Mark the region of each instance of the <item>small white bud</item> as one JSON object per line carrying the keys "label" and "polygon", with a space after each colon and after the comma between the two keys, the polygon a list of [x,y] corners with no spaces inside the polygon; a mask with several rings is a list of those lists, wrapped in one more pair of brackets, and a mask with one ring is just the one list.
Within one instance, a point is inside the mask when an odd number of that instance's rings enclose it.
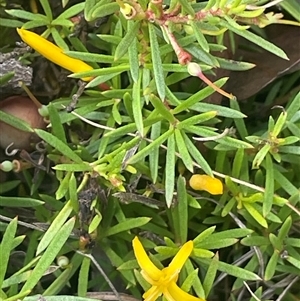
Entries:
{"label": "small white bud", "polygon": [[200,67],[197,63],[193,62],[191,62],[187,64],[187,70],[189,74],[193,76],[197,76],[198,77],[201,72],[201,68]]}

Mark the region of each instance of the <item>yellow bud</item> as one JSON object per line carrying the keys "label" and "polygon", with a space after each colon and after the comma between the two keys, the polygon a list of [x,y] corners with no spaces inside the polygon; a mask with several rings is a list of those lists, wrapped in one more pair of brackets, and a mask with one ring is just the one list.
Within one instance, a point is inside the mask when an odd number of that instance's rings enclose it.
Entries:
{"label": "yellow bud", "polygon": [[[17,28],[17,31],[23,41],[28,45],[47,59],[60,66],[74,73],[92,70],[94,68],[79,59],[72,58],[63,53],[63,50],[54,44],[39,35],[35,33],[21,28]],[[89,81],[93,78],[89,77],[87,78],[83,78],[84,81]]]}
{"label": "yellow bud", "polygon": [[208,192],[213,195],[223,194],[223,185],[221,181],[219,179],[206,175],[195,174],[190,178],[189,183],[191,187],[195,190],[203,190]]}

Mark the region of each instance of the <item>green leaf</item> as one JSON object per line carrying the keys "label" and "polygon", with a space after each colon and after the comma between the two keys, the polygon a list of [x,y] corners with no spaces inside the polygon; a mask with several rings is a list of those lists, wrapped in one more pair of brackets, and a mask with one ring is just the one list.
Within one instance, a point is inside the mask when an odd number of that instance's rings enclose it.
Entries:
{"label": "green leaf", "polygon": [[118,3],[114,2],[113,3],[101,4],[100,8],[96,6],[93,10],[90,19],[86,21],[92,21],[98,18],[104,17],[109,15],[113,14],[118,11],[120,7]]}
{"label": "green leaf", "polygon": [[297,93],[297,94],[289,105],[287,111],[286,111],[288,116],[287,119],[287,120],[291,121],[294,116],[299,112],[300,106],[300,92]]}
{"label": "green leaf", "polygon": [[[158,175],[159,161],[159,148],[155,148],[149,155],[149,166],[152,179],[153,183],[156,183]],[[161,122],[156,122],[151,128],[151,130],[150,139],[154,141],[155,140],[160,136],[161,132]]]}
{"label": "green leaf", "polygon": [[77,164],[73,163],[71,164],[59,164],[53,167],[54,170],[58,170],[70,172],[81,172],[90,171],[90,172],[94,169],[87,163]]}
{"label": "green leaf", "polygon": [[193,242],[195,247],[198,247],[199,243],[201,243],[203,241],[212,234],[215,230],[216,226],[211,226],[213,227],[210,227],[201,232],[196,238],[194,238]]}
{"label": "green leaf", "polygon": [[85,7],[87,4],[83,2],[74,5],[67,9],[62,12],[54,21],[56,20],[63,19],[69,19],[74,16],[78,14],[83,11]]}
{"label": "green leaf", "polygon": [[[234,118],[234,122],[239,133],[242,139],[245,140],[245,137],[249,136],[244,120],[239,118]],[[238,101],[235,99],[231,99],[230,102],[230,107],[236,111],[240,112],[241,111],[240,108]]]}
{"label": "green leaf", "polygon": [[40,0],[40,2],[46,15],[48,19],[48,20],[52,20],[52,10],[51,8],[48,0]]}
{"label": "green leaf", "polygon": [[[205,297],[205,293],[200,279],[198,275],[198,268],[196,269],[195,270],[194,265],[188,257],[188,259],[184,266],[185,275],[188,275],[181,287],[183,290],[187,292],[191,290],[191,285],[198,297],[204,298]],[[199,301],[203,299],[198,300]]]}
{"label": "green leaf", "polygon": [[231,118],[236,118],[238,119],[247,117],[247,116],[239,111],[223,106],[212,104],[201,102],[192,106],[191,105],[191,109],[201,112],[203,112],[216,111],[218,116],[221,116]]}
{"label": "green leaf", "polygon": [[300,260],[297,259],[290,256],[287,256],[286,260],[293,265],[298,269],[298,274],[299,276],[300,264]]}
{"label": "green leaf", "polygon": [[13,246],[14,238],[16,233],[17,227],[17,218],[14,218],[8,225],[3,235],[3,237],[0,246],[0,256],[1,260],[0,271],[0,289],[2,286],[2,284],[4,280],[8,264],[11,251]]}
{"label": "green leaf", "polygon": [[187,125],[193,125],[201,123],[203,123],[213,118],[217,115],[218,112],[216,111],[208,111],[208,112],[200,114],[198,114],[189,118],[185,119],[178,124],[177,123],[177,128],[180,129],[185,129],[183,128]]}
{"label": "green leaf", "polygon": [[113,73],[119,73],[130,70],[130,65],[128,64],[122,64],[124,65],[119,65],[117,66],[104,68],[87,71],[80,72],[69,75],[68,77],[73,78],[77,78],[94,77],[102,75],[110,75]]}
{"label": "green leaf", "polygon": [[219,62],[220,68],[228,70],[237,71],[244,71],[249,70],[255,67],[256,65],[251,63],[239,61],[225,59],[223,58],[217,58],[218,62]]}
{"label": "green leaf", "polygon": [[81,297],[85,297],[88,290],[88,284],[90,268],[91,259],[87,257],[84,257],[82,262],[81,267],[79,271],[78,282],[78,296]]}
{"label": "green leaf", "polygon": [[72,21],[64,19],[56,19],[52,21],[51,24],[53,26],[57,26],[68,27],[66,28],[70,27],[73,27],[74,25],[74,23]]}
{"label": "green leaf", "polygon": [[[130,73],[132,78],[134,82],[136,82],[138,81],[139,73],[139,59],[138,46],[138,42],[136,37],[135,36],[132,42],[129,46],[128,50],[128,54],[130,66]],[[143,82],[144,80],[144,73],[146,69],[144,69],[143,72]]]}
{"label": "green leaf", "polygon": [[268,225],[266,219],[254,208],[252,204],[245,202],[243,202],[243,206],[254,219],[261,225],[266,228],[268,228]]}
{"label": "green leaf", "polygon": [[12,197],[0,196],[0,206],[9,207],[34,207],[39,206],[44,204],[45,203],[41,201],[36,199],[23,197]]}
{"label": "green leaf", "polygon": [[79,210],[78,196],[77,193],[77,186],[76,179],[74,173],[72,173],[70,177],[69,184],[69,191],[70,201],[74,211],[78,214]]}
{"label": "green leaf", "polygon": [[231,176],[237,178],[239,178],[241,170],[244,157],[244,149],[240,148],[241,149],[238,149],[235,155],[232,168],[232,172]]}
{"label": "green leaf", "polygon": [[72,160],[78,164],[83,163],[82,159],[66,144],[53,135],[43,130],[36,129],[35,131],[38,136],[46,142],[65,156],[71,160]]}
{"label": "green leaf", "polygon": [[143,137],[144,133],[143,117],[142,113],[143,101],[141,97],[141,83],[142,73],[140,70],[139,73],[138,81],[133,83],[132,102],[132,106],[134,119],[136,126],[137,129],[141,137]]}
{"label": "green leaf", "polygon": [[256,155],[254,159],[253,160],[252,165],[252,169],[259,168],[260,165],[268,153],[270,151],[271,147],[269,144],[265,144],[259,151]]}
{"label": "green leaf", "polygon": [[31,13],[23,10],[11,9],[9,10],[5,10],[6,13],[12,16],[23,19],[35,21],[39,20],[43,20],[45,22],[49,23],[49,19],[45,16],[41,14]]}
{"label": "green leaf", "polygon": [[184,177],[180,175],[178,178],[177,183],[177,203],[175,207],[172,211],[172,217],[174,225],[174,228],[177,229],[176,241],[181,243],[179,244],[183,245],[187,240],[188,232],[188,205],[187,198],[186,185],[186,181]]}
{"label": "green leaf", "polygon": [[138,32],[139,28],[140,22],[136,22],[132,21],[129,20],[127,26],[128,26],[128,30],[124,37],[123,37],[121,41],[116,48],[114,56],[115,61],[122,57],[127,53],[128,49],[133,42]]}
{"label": "green leaf", "polygon": [[92,18],[92,13],[98,1],[96,0],[87,0],[83,3],[85,4],[84,7],[84,16],[85,20],[89,22],[89,21],[93,21],[91,20]]}
{"label": "green leaf", "polygon": [[55,107],[50,103],[47,108],[48,108],[50,120],[51,121],[52,133],[55,136],[59,139],[64,143],[66,144],[67,142],[64,129],[60,119],[60,117]]}
{"label": "green leaf", "polygon": [[[205,87],[205,88],[201,90],[194,94],[184,101],[173,110],[173,114],[177,114],[188,109],[189,109],[195,104],[206,98],[215,92],[215,91],[213,88],[209,87]],[[228,78],[222,78],[224,79],[220,79],[214,83],[216,86],[221,87],[226,83],[227,79]],[[215,109],[211,109],[209,111],[213,110]]]}
{"label": "green leaf", "polygon": [[13,285],[19,284],[26,281],[30,276],[31,275],[31,271],[27,271],[20,274],[13,275],[7,279],[3,281],[2,287],[1,288],[3,289],[9,287],[11,287]]}
{"label": "green leaf", "polygon": [[70,201],[68,201],[63,208],[58,214],[42,238],[37,248],[36,255],[38,255],[45,250],[57,235],[59,230],[62,229],[62,226],[66,221],[71,213],[73,209]]}
{"label": "green leaf", "polygon": [[56,191],[55,196],[57,200],[59,200],[65,196],[69,188],[69,181],[72,174],[71,172],[66,172],[62,178],[62,173],[57,173],[57,177],[60,181],[60,184],[57,190]]}
{"label": "green leaf", "polygon": [[219,258],[218,253],[216,253],[211,262],[211,263],[208,268],[203,282],[203,286],[205,293],[205,297],[207,298],[213,286],[217,271],[218,267]]}
{"label": "green leaf", "polygon": [[212,171],[209,164],[202,155],[200,151],[199,150],[190,139],[186,134],[187,133],[182,132],[182,135],[184,139],[186,146],[189,151],[189,152],[194,159],[200,166],[207,175],[213,176]]}
{"label": "green leaf", "polygon": [[[64,54],[77,59],[88,62],[92,62],[96,63],[97,62],[102,63],[106,63],[106,64],[110,63],[114,63],[114,56],[110,55],[106,55],[102,54],[85,52],[73,51],[64,51]],[[128,62],[128,59],[124,58],[123,59],[119,59],[118,63],[124,63]],[[109,90],[104,92],[102,93],[110,93],[115,91]]]}
{"label": "green leaf", "polygon": [[151,93],[150,98],[149,96],[150,101],[157,111],[163,117],[171,123],[175,123],[176,120],[172,113],[170,111],[161,100],[156,95],[152,94]]}
{"label": "green leaf", "polygon": [[175,138],[171,131],[171,135],[168,139],[167,148],[166,158],[165,177],[165,195],[167,207],[170,208],[172,204],[173,200],[173,196],[175,184]]}
{"label": "green leaf", "polygon": [[266,171],[266,175],[265,188],[263,206],[263,215],[265,218],[270,211],[271,211],[273,203],[274,189],[274,167],[271,155],[267,153],[266,158],[266,167],[265,165]]}
{"label": "green leaf", "polygon": [[29,21],[25,23],[24,24],[22,27],[24,29],[28,29],[26,30],[38,27],[45,26],[49,25],[49,21],[47,20],[43,20],[39,19],[37,20]]}
{"label": "green leaf", "polygon": [[103,235],[106,237],[120,233],[126,231],[136,228],[138,228],[148,223],[151,219],[152,218],[144,217],[139,217],[135,218],[128,218],[124,221],[119,223],[116,225],[109,228]]}
{"label": "green leaf", "polygon": [[274,169],[274,177],[275,181],[279,184],[282,189],[286,191],[289,195],[296,195],[299,193],[299,189],[290,182],[278,169]]}
{"label": "green leaf", "polygon": [[269,239],[266,237],[257,236],[255,235],[256,236],[251,236],[243,238],[241,241],[242,244],[246,246],[258,246],[269,245],[270,243]]}
{"label": "green leaf", "polygon": [[20,180],[14,180],[12,181],[7,181],[3,183],[1,183],[0,188],[0,195],[1,195],[13,189],[18,186],[21,182]]}
{"label": "green leaf", "polygon": [[264,278],[264,280],[268,281],[271,280],[275,273],[276,268],[278,260],[279,260],[279,253],[276,251],[275,250],[271,257],[266,267]]}
{"label": "green leaf", "polygon": [[241,36],[255,44],[272,53],[284,59],[288,60],[288,58],[284,51],[279,48],[275,45],[271,43],[249,31],[238,29],[237,30],[237,26],[239,26],[234,20],[229,17],[225,15],[224,18],[227,20],[225,21],[221,19],[220,20],[219,25],[229,29],[230,30],[236,34]]}
{"label": "green leaf", "polygon": [[51,29],[51,33],[55,43],[57,46],[66,51],[69,50],[69,47],[65,41],[62,37],[61,35],[55,27],[52,27]]}
{"label": "green leaf", "polygon": [[210,47],[209,49],[209,45],[203,33],[202,32],[200,27],[198,23],[194,21],[190,21],[189,23],[191,26],[193,30],[193,32],[197,40],[199,45],[202,49],[208,53],[209,53]]}
{"label": "green leaf", "polygon": [[194,168],[192,159],[187,148],[183,137],[180,130],[176,128],[175,131],[175,137],[176,141],[177,149],[184,164],[189,171],[193,173]]}
{"label": "green leaf", "polygon": [[277,252],[281,252],[283,249],[283,245],[282,241],[281,241],[272,233],[269,234],[269,239],[273,247]]}
{"label": "green leaf", "polygon": [[0,110],[0,121],[8,124],[15,128],[19,129],[26,132],[33,132],[33,131],[29,124],[22,120],[12,115]]}
{"label": "green leaf", "polygon": [[14,77],[15,72],[9,72],[1,76],[0,77],[0,86],[2,86],[8,82],[8,81]]}
{"label": "green leaf", "polygon": [[179,0],[180,3],[184,11],[190,15],[190,16],[194,17],[195,13],[194,10],[191,5],[189,1],[187,0]]}
{"label": "green leaf", "polygon": [[158,41],[157,40],[157,36],[155,30],[155,26],[151,24],[148,24],[149,28],[149,34],[151,46],[151,53],[153,66],[154,76],[155,81],[157,90],[160,97],[162,101],[165,99],[165,86],[164,73],[163,71],[161,58]]}
{"label": "green leaf", "polygon": [[270,133],[273,137],[277,137],[282,130],[283,126],[284,127],[287,117],[287,111],[286,113],[285,111],[281,113],[278,118],[271,133]]}
{"label": "green leaf", "polygon": [[[240,268],[231,264],[228,264],[221,261],[219,261],[218,264],[218,270],[219,270],[227,274],[234,276],[234,277],[246,280],[251,280],[255,281],[260,280],[262,279],[257,275],[252,272],[245,269]],[[213,259],[207,258],[196,258],[195,261],[205,265],[208,266],[210,265]]]}
{"label": "green leaf", "polygon": [[207,239],[199,243],[198,246],[199,248],[208,249],[216,249],[223,248],[234,245],[235,244],[238,242],[238,239],[232,238],[223,238],[225,239],[221,239],[212,241]]}
{"label": "green leaf", "polygon": [[35,286],[40,280],[53,261],[59,253],[62,248],[67,240],[73,229],[75,224],[75,218],[73,218],[68,221],[54,233],[54,237],[35,267],[30,278],[26,282],[22,288],[21,293],[27,290],[32,290]]}
{"label": "green leaf", "polygon": [[[292,217],[290,216],[288,216],[278,232],[278,238],[282,243],[287,238],[292,225]],[[299,245],[300,248],[300,243]],[[300,240],[298,241],[300,242]],[[289,245],[288,243],[287,245]]]}
{"label": "green leaf", "polygon": [[90,234],[94,232],[98,227],[102,219],[102,217],[100,213],[98,212],[99,213],[95,215],[92,220],[90,224],[88,229],[88,233],[90,233]]}
{"label": "green leaf", "polygon": [[299,2],[296,0],[286,0],[288,1],[283,1],[279,3],[279,7],[280,6],[285,10],[299,22],[300,22],[299,7]]}
{"label": "green leaf", "polygon": [[0,19],[0,26],[3,27],[7,27],[18,28],[22,27],[24,23],[20,21],[16,20],[8,19],[6,19],[2,17]]}
{"label": "green leaf", "polygon": [[128,164],[130,165],[138,162],[144,158],[151,153],[153,149],[160,146],[164,141],[168,139],[168,137],[172,135],[174,130],[171,128],[154,141],[152,142],[133,156],[128,160]]}

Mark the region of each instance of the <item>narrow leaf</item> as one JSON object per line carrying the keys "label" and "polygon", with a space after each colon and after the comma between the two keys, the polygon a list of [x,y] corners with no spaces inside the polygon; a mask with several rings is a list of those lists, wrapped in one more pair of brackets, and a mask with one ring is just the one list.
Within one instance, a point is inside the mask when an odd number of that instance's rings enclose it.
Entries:
{"label": "narrow leaf", "polygon": [[152,152],[152,150],[159,146],[166,140],[167,140],[170,135],[172,135],[173,131],[174,131],[173,129],[169,129],[168,131],[163,134],[158,138],[154,141],[141,150],[127,161],[129,165],[138,162],[144,158]]}
{"label": "narrow leaf", "polygon": [[267,153],[266,160],[266,175],[265,188],[263,206],[263,216],[266,217],[271,210],[273,202],[274,192],[274,167],[271,155]]}
{"label": "narrow leaf", "polygon": [[79,273],[78,280],[78,296],[81,297],[85,297],[87,292],[88,288],[89,272],[90,268],[91,259],[87,257],[84,257],[83,259]]}
{"label": "narrow leaf", "polygon": [[108,236],[114,235],[122,232],[130,230],[134,228],[138,228],[148,223],[151,219],[152,218],[144,217],[138,217],[136,218],[129,218],[127,219],[123,222],[121,222],[114,226],[110,227],[104,235],[107,237]]}
{"label": "narrow leaf", "polygon": [[[152,179],[153,183],[156,183],[158,175],[159,161],[159,148],[155,148],[149,155],[149,166]],[[154,141],[155,140],[160,136],[161,130],[161,122],[156,122],[151,128],[151,130],[150,139]]]}
{"label": "narrow leaf", "polygon": [[123,37],[121,41],[116,48],[114,56],[115,60],[116,61],[127,53],[128,49],[134,40],[135,36],[136,37],[139,27],[140,22],[128,21],[127,26],[128,26],[128,30],[124,37]]}
{"label": "narrow leaf", "polygon": [[142,73],[140,70],[139,74],[138,81],[133,83],[133,87],[132,98],[133,98],[132,105],[134,119],[136,126],[137,129],[140,135],[143,137],[144,131],[143,119],[142,112],[142,108],[141,89],[141,81]]}
{"label": "narrow leaf", "polygon": [[2,284],[4,280],[9,260],[10,254],[12,249],[13,243],[17,228],[17,218],[14,218],[8,225],[3,235],[3,237],[0,246],[0,256],[1,260],[0,269],[0,289],[2,286]]}
{"label": "narrow leaf", "polygon": [[31,276],[24,285],[21,291],[21,293],[34,288],[35,286],[40,280],[53,261],[59,253],[61,249],[64,245],[72,231],[74,227],[75,221],[74,217],[67,222],[56,232],[54,237],[37,264],[32,272]]}
{"label": "narrow leaf", "polygon": [[154,76],[155,81],[157,90],[160,97],[162,101],[165,99],[165,86],[164,73],[163,71],[161,58],[158,41],[157,40],[157,36],[155,30],[155,26],[151,24],[149,24],[149,34],[151,46],[151,53],[153,66]]}
{"label": "narrow leaf", "polygon": [[67,142],[64,129],[62,124],[58,113],[56,108],[50,103],[48,106],[49,115],[51,123],[52,130],[52,134],[58,138],[63,142],[66,144]]}
{"label": "narrow leaf", "polygon": [[173,196],[175,183],[175,139],[174,135],[172,135],[168,138],[167,149],[166,159],[165,176],[165,191],[166,203],[168,207],[169,208],[170,208],[173,200]]}
{"label": "narrow leaf", "polygon": [[180,243],[183,244],[187,241],[188,229],[188,205],[187,198],[186,185],[186,181],[184,177],[180,175],[178,178],[177,183],[177,205],[175,208],[174,213],[175,213],[173,217],[174,223],[177,223],[177,229],[179,230],[178,234],[178,238]]}
{"label": "narrow leaf", "polygon": [[180,130],[179,129],[175,129],[175,135],[177,148],[183,162],[186,167],[189,171],[193,173],[193,162],[190,155]]}
{"label": "narrow leaf", "polygon": [[56,217],[42,238],[37,248],[36,255],[38,255],[45,250],[57,234],[59,230],[68,218],[71,213],[73,209],[70,201],[68,201],[63,208]]}
{"label": "narrow leaf", "polygon": [[31,198],[13,197],[0,196],[0,206],[9,207],[32,207],[39,206],[44,204],[45,203],[41,201],[36,199]]}
{"label": "narrow leaf", "polygon": [[53,135],[43,130],[36,129],[35,131],[38,136],[54,148],[56,149],[68,158],[72,160],[77,163],[83,163],[82,159],[66,144]]}
{"label": "narrow leaf", "polygon": [[152,104],[158,112],[159,113],[167,120],[171,123],[174,123],[176,119],[175,118],[173,115],[167,108],[164,104],[156,95],[152,94],[151,93],[150,98],[149,98]]}
{"label": "narrow leaf", "polygon": [[220,19],[219,24],[224,27],[241,36],[255,44],[272,53],[284,59],[288,60],[288,58],[284,51],[280,49],[280,48],[257,35],[249,31],[237,29],[238,24],[232,19],[230,17],[224,16],[226,20],[226,21]]}

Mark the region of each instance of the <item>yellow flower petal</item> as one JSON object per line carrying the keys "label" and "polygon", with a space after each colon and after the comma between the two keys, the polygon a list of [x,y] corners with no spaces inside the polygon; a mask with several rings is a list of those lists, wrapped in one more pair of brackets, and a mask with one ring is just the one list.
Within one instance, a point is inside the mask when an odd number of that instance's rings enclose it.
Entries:
{"label": "yellow flower petal", "polygon": [[191,178],[190,177],[189,183],[191,187],[195,190],[204,190],[208,192],[213,195],[223,194],[223,185],[221,181],[219,179],[211,177],[207,175],[194,174]]}
{"label": "yellow flower petal", "polygon": [[173,259],[169,265],[165,270],[168,270],[170,277],[174,275],[175,274],[179,274],[179,273],[186,261],[190,255],[193,249],[193,241],[189,241],[183,245]]}
{"label": "yellow flower petal", "polygon": [[[35,33],[21,28],[17,28],[17,31],[23,41],[36,51],[38,52],[47,59],[60,66],[74,73],[76,73],[91,70],[94,68],[82,61],[68,56],[63,53],[63,50],[54,44]],[[93,78],[89,77],[87,78],[83,78],[83,80],[88,81]]]}
{"label": "yellow flower petal", "polygon": [[[174,301],[172,300],[179,301],[205,301],[205,300],[201,298],[195,297],[182,290],[182,289],[177,286],[175,282],[171,282],[168,288],[168,295],[166,294],[164,294],[168,301]],[[168,299],[168,296],[172,296],[170,297]]]}
{"label": "yellow flower petal", "polygon": [[139,237],[135,237],[132,242],[135,256],[139,265],[143,271],[145,273],[152,279],[157,282],[162,275],[162,274],[161,270],[156,267],[152,262],[146,253],[141,243],[138,238]]}
{"label": "yellow flower petal", "polygon": [[158,297],[162,295],[162,290],[161,292],[157,286],[153,286],[143,294],[144,301],[155,301]]}

